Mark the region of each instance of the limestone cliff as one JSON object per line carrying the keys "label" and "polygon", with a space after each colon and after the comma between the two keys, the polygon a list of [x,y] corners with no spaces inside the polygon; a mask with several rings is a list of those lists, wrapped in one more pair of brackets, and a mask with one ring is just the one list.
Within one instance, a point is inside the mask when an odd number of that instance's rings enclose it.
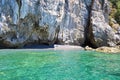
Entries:
{"label": "limestone cliff", "polygon": [[120,31],[115,31],[109,26],[109,22],[108,18],[109,14],[109,2],[106,0],[0,0],[0,47],[3,48],[12,48],[23,47],[24,45],[31,44],[55,44],[53,43],[66,44],[79,45],[81,46],[86,45],[90,45],[95,47],[104,46],[114,46],[118,44],[120,44]]}

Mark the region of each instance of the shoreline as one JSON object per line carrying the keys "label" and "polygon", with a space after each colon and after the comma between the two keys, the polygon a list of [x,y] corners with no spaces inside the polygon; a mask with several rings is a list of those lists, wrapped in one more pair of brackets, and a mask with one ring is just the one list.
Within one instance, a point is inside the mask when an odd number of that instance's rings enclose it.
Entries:
{"label": "shoreline", "polygon": [[22,48],[14,48],[16,49],[10,48],[0,49],[1,50],[20,50],[24,49],[28,50],[26,49],[31,50],[84,50],[84,47],[73,45],[62,45],[57,44],[53,45],[32,45],[26,46]]}
{"label": "shoreline", "polygon": [[46,49],[59,50],[84,50],[84,48],[80,46],[72,45],[63,45],[56,44],[52,45],[37,45],[27,46],[21,49]]}
{"label": "shoreline", "polygon": [[22,48],[14,49],[8,49],[10,48],[6,49],[0,49],[1,50],[24,50],[22,49],[27,50],[79,50],[92,51],[100,52],[107,53],[120,53],[120,45],[113,47],[106,47],[106,46],[95,48],[97,49],[94,49],[88,46],[84,47],[79,46],[75,45],[63,45],[56,44],[52,45],[32,45],[26,46]]}

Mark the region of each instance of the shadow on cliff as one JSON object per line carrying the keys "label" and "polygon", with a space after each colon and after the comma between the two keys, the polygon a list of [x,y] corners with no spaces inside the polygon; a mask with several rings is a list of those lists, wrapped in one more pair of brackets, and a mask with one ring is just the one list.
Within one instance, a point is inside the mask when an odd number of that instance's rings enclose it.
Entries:
{"label": "shadow on cliff", "polygon": [[42,44],[38,45],[34,44],[36,45],[27,45],[22,48],[23,49],[45,49],[54,48],[54,45],[46,45]]}

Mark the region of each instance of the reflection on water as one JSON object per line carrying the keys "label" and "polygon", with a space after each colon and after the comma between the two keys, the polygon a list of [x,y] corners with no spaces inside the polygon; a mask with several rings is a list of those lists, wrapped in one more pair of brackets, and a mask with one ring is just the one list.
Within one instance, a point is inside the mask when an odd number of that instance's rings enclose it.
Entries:
{"label": "reflection on water", "polygon": [[31,50],[25,49],[27,50],[22,49],[24,50],[0,50],[0,80],[120,80],[120,54],[108,54],[93,52],[89,51],[71,50]]}

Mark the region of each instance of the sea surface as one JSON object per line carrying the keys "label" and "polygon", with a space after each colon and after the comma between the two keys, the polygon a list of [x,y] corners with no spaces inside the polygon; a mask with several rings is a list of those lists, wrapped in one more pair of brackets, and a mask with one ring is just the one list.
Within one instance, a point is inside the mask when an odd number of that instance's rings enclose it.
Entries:
{"label": "sea surface", "polygon": [[120,54],[114,54],[100,53],[92,51],[74,50],[48,50],[30,49],[16,49],[14,50],[0,50],[0,80],[120,80]]}

